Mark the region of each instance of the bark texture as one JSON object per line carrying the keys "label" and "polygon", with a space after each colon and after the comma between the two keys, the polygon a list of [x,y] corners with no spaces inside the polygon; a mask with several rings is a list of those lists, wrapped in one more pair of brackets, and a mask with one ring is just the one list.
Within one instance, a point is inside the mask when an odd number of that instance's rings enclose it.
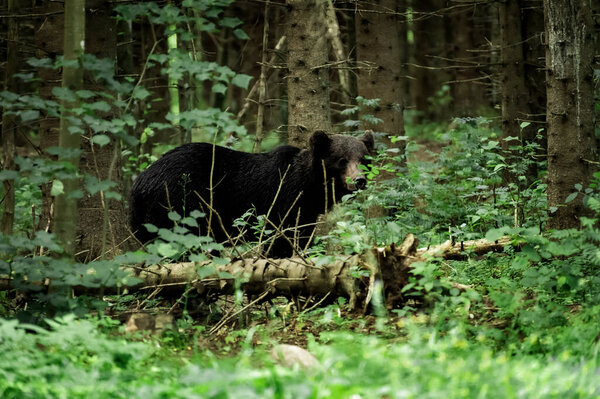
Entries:
{"label": "bark texture", "polygon": [[401,36],[399,23],[401,7],[401,2],[397,0],[376,0],[372,2],[361,4],[361,9],[356,15],[356,49],[358,62],[367,62],[371,67],[358,69],[358,95],[368,99],[380,98],[380,104],[375,110],[366,109],[363,111],[384,121],[376,125],[367,125],[366,128],[385,133],[384,141],[388,146],[399,147],[403,153],[405,146],[405,141],[399,141],[392,145],[389,136],[404,136],[404,126],[403,113],[404,105],[402,80],[404,76],[403,67],[401,61],[401,52],[406,50],[406,37]]}
{"label": "bark texture", "polygon": [[[79,187],[76,179],[69,179],[64,181],[64,194],[58,195],[55,202],[55,232],[67,255],[74,255],[77,221],[78,217],[77,210],[77,200],[69,195]],[[77,60],[84,53],[85,33],[85,0],[66,0],[65,6],[64,51],[64,60]],[[79,149],[81,140],[79,135],[70,133],[69,128],[71,124],[67,118],[71,115],[69,111],[77,106],[77,101],[70,102],[64,101],[62,105],[63,109],[60,122],[59,145],[62,149]],[[77,67],[63,66],[63,74],[62,87],[73,91],[81,89],[83,84],[83,69],[79,64]],[[79,156],[62,158],[62,160],[70,162],[77,171],[79,164]]]}
{"label": "bark texture", "polygon": [[550,211],[549,228],[571,228],[580,226],[578,218],[584,213],[581,194],[571,202],[565,204],[566,197],[574,191],[576,183],[587,187],[593,171],[593,162],[596,157],[596,145],[594,137],[593,69],[592,62],[594,54],[592,17],[589,2],[585,0],[544,0],[544,6],[547,40],[546,66],[547,70],[547,120],[548,142],[548,204]]}
{"label": "bark texture", "polygon": [[[62,3],[54,2],[43,2],[41,6],[35,9],[38,13],[47,15],[39,21],[35,28],[36,58],[42,58],[48,57],[54,60],[63,53],[64,37],[64,7]],[[37,230],[53,231],[54,199],[50,194],[50,184],[43,184],[42,189],[42,207],[38,221]],[[59,119],[44,115],[40,121],[40,147],[44,149],[58,145],[59,125]],[[61,76],[60,69],[48,68],[39,68],[37,74],[40,79],[40,85],[39,92],[41,97],[47,100],[53,99],[52,92],[53,88],[61,85]]]}
{"label": "bark texture", "polygon": [[480,38],[475,25],[474,16],[475,13],[473,8],[469,6],[459,8],[451,15],[451,23],[453,38],[453,47],[452,56],[457,68],[455,69],[454,80],[451,91],[454,102],[454,112],[459,116],[463,116],[476,114],[480,108],[489,102],[484,101],[485,97],[485,91],[478,71],[481,66],[478,59],[473,51],[478,47],[477,39],[483,39],[483,31]]}
{"label": "bark texture", "polygon": [[[521,13],[519,0],[506,0],[500,7],[501,53],[502,109],[502,124],[503,138],[511,137],[520,138],[520,123],[523,119],[526,102],[526,88],[524,76],[523,41],[521,30]],[[516,141],[509,141],[503,140],[501,144],[505,147],[517,144]]]}
{"label": "bark texture", "polygon": [[287,38],[288,42],[288,69],[289,73],[287,78],[288,98],[288,143],[303,148],[307,148],[309,136],[316,130],[331,131],[329,92],[329,76],[326,14],[327,0],[288,0]]}
{"label": "bark texture", "polygon": [[[539,128],[545,126],[546,102],[545,67],[545,49],[543,40],[544,26],[544,14],[542,0],[520,0],[522,15],[522,28],[523,32],[525,61],[524,70],[526,85],[528,92],[527,96],[528,106],[527,108],[530,113],[527,117],[528,121],[535,122],[532,127],[532,133],[525,129],[524,133],[526,137],[533,137],[537,132]],[[543,146],[546,147],[545,140]]]}
{"label": "bark texture", "polygon": [[[84,196],[78,202],[78,218],[76,250],[79,260],[88,261],[103,256],[115,255],[119,250],[119,246],[125,250],[129,248],[123,245],[129,235],[127,228],[127,224],[123,222],[127,217],[124,200],[109,199],[101,192],[91,195],[84,190]],[[86,14],[86,52],[94,55],[99,58],[108,58],[117,62],[117,35],[116,22],[112,16],[112,7],[110,2],[105,0],[96,0],[92,3],[88,0]],[[81,157],[79,171],[81,175],[91,175],[96,177],[99,181],[110,180],[117,182],[117,187],[112,190],[119,193],[126,198],[123,186],[122,171],[121,149],[119,143],[114,140],[102,147],[91,144],[91,137],[84,139],[82,145],[83,152]],[[84,80],[85,88],[94,91],[104,91],[104,87],[86,74]],[[103,117],[112,118],[112,114],[108,111]],[[110,132],[105,133],[110,136]]]}
{"label": "bark texture", "polygon": [[447,57],[446,51],[445,16],[442,10],[445,3],[441,0],[421,0],[414,3],[414,20],[412,28],[414,36],[414,61],[415,65],[411,74],[414,78],[412,82],[412,105],[418,112],[416,123],[425,120],[440,120],[444,118],[443,108],[432,104],[431,99],[442,86],[442,82],[447,80],[448,76],[441,68],[441,57]]}
{"label": "bark texture", "polygon": [[[19,53],[17,45],[19,38],[19,22],[18,18],[10,18],[8,22],[7,43],[6,47],[5,82],[5,90],[13,92],[17,92],[16,80],[12,75],[18,71]],[[14,115],[3,114],[2,119],[2,147],[3,151],[2,166],[3,170],[14,170],[15,166],[14,159],[16,150],[15,145],[15,131],[17,128]],[[3,180],[4,195],[1,200],[3,207],[2,219],[0,226],[0,232],[7,235],[13,233],[14,220],[15,214],[15,190],[14,180]],[[8,10],[9,14],[18,12],[21,8],[21,0],[8,0]]]}

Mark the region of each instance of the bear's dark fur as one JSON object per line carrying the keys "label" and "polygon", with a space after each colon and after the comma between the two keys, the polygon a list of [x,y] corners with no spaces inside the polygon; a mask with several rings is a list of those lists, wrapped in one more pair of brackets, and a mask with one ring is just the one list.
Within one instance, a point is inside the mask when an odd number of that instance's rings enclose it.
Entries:
{"label": "bear's dark fur", "polygon": [[[234,238],[239,232],[232,225],[234,220],[253,208],[257,215],[269,215],[268,219],[281,230],[287,229],[288,240],[298,239],[301,248],[305,245],[313,230],[317,217],[345,195],[365,185],[367,181],[358,166],[373,149],[373,136],[369,131],[359,139],[340,135],[328,136],[325,132],[317,131],[311,136],[309,149],[304,150],[291,146],[281,146],[267,153],[254,154],[236,151],[206,143],[194,143],[183,145],[168,152],[138,176],[132,187],[130,201],[130,224],[137,238],[144,243],[154,238],[155,234],[149,233],[142,224],[149,223],[161,228],[172,228],[173,222],[167,217],[170,209],[186,215],[196,208],[207,214],[199,234],[206,234],[211,206],[218,214],[228,234]],[[268,256],[282,257],[292,255],[292,247],[286,238],[278,238]],[[227,237],[218,218],[212,213],[211,233],[218,242],[226,241]],[[297,229],[295,236],[290,227],[305,226]],[[268,223],[267,228],[273,230],[273,226]],[[328,182],[325,187],[325,176]],[[210,191],[212,185],[212,200]]]}

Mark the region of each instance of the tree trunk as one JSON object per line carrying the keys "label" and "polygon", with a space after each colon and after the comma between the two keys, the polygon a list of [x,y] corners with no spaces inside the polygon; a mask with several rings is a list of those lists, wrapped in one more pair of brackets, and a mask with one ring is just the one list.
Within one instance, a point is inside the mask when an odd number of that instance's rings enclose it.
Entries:
{"label": "tree trunk", "polygon": [[414,3],[413,24],[412,28],[414,37],[414,61],[415,65],[411,74],[415,78],[412,85],[412,104],[418,113],[415,122],[419,123],[425,120],[440,120],[444,118],[443,107],[431,103],[431,100],[440,89],[443,81],[447,80],[446,74],[441,68],[440,58],[444,55],[446,44],[444,17],[441,11],[444,6],[442,0],[421,0]]}
{"label": "tree trunk", "polygon": [[[545,65],[545,50],[543,41],[544,25],[544,17],[542,0],[520,0],[522,15],[523,42],[525,60],[524,69],[525,83],[527,91],[526,98],[528,102],[526,110],[530,113],[527,116],[527,121],[532,122],[531,129],[524,129],[523,134],[524,138],[530,141],[534,140],[540,128],[545,128],[546,104]],[[541,142],[542,148],[546,149],[545,137]]]}
{"label": "tree trunk", "polygon": [[[64,15],[64,4],[57,2],[43,2],[36,12],[46,15],[35,28],[36,58],[51,58],[53,62],[63,53],[65,20]],[[50,184],[42,184],[42,208],[38,219],[37,230],[53,231],[54,207],[54,197],[50,195]],[[61,76],[60,69],[48,68],[40,68],[37,72],[40,82],[39,94],[44,100],[53,100],[52,90],[61,84]],[[53,117],[43,116],[40,122],[40,147],[44,150],[50,147],[58,146],[59,126],[59,120]]]}
{"label": "tree trunk", "polygon": [[[403,304],[412,297],[402,290],[410,280],[412,263],[435,257],[456,260],[467,259],[466,250],[472,255],[480,255],[490,252],[499,252],[513,241],[510,237],[502,237],[493,243],[482,239],[453,244],[449,242],[427,249],[417,249],[418,241],[412,234],[408,234],[400,246],[393,245],[383,248],[375,248],[360,255],[342,256],[323,266],[317,266],[302,258],[266,259],[242,259],[216,268],[208,262],[201,264],[191,262],[165,265],[154,265],[140,269],[134,274],[143,281],[135,287],[130,287],[131,291],[164,290],[181,294],[189,285],[193,286],[198,294],[206,298],[213,298],[234,293],[236,286],[235,278],[245,276],[241,288],[247,296],[270,297],[284,296],[288,297],[301,296],[318,300],[330,296],[331,300],[340,297],[348,298],[350,307],[366,310],[380,282],[385,303],[388,310]],[[198,269],[214,267],[211,275],[203,278],[198,276]],[[367,276],[359,278],[355,276],[357,270],[369,271]],[[202,273],[206,276],[208,270],[204,269]],[[455,284],[458,289],[465,287]]]}
{"label": "tree trunk", "polygon": [[[74,256],[77,221],[77,199],[68,196],[78,189],[78,181],[74,179],[64,180],[64,193],[57,196],[55,212],[55,232],[67,255]],[[77,61],[84,52],[85,32],[85,0],[65,0],[64,59]],[[69,110],[77,107],[77,101],[71,102],[63,101],[63,109],[60,122],[59,145],[64,150],[80,149],[81,137],[77,134],[71,134],[69,130],[71,124],[68,118],[70,114]],[[63,66],[63,74],[62,87],[73,91],[81,89],[83,84],[83,69],[80,64],[76,67]],[[79,164],[79,156],[71,157],[65,156],[60,159],[71,163],[77,171]]]}
{"label": "tree trunk", "polygon": [[[349,305],[353,308],[367,309],[376,290],[381,287],[385,306],[389,309],[403,304],[412,297],[404,288],[410,279],[412,264],[436,257],[449,260],[462,260],[492,252],[502,252],[505,246],[514,245],[512,237],[502,237],[492,243],[484,239],[454,243],[449,241],[427,249],[417,249],[418,241],[412,234],[408,234],[400,246],[393,245],[383,248],[374,248],[359,255],[339,256],[325,265],[317,266],[309,260],[297,257],[280,259],[239,259],[225,265],[213,266],[210,261],[155,265],[140,268],[122,267],[142,282],[126,287],[129,292],[151,292],[155,295],[160,292],[179,295],[187,291],[191,285],[203,299],[212,301],[220,296],[233,294],[237,288],[236,279],[242,279],[241,289],[246,295],[255,297],[257,301],[279,296],[290,297],[302,296],[319,304],[328,297],[333,300],[341,296],[349,299]],[[13,289],[11,277],[0,275],[0,291]],[[80,286],[72,287],[76,294],[94,294],[93,290]],[[101,290],[103,294],[122,292],[124,287],[106,287]],[[468,287],[454,282],[453,287],[463,291]],[[51,286],[52,280],[43,282],[33,282],[33,284]],[[356,270],[365,271],[361,277],[356,277]]]}
{"label": "tree trunk", "polygon": [[[528,97],[529,91],[526,83],[524,51],[523,45],[526,41],[522,34],[522,0],[508,0],[500,5],[501,61],[502,120],[502,139],[501,144],[509,162],[513,163],[524,155],[509,148],[528,144],[536,141],[536,131],[537,127],[533,124],[521,128],[521,123],[527,121],[530,114]],[[522,180],[514,173],[504,173],[504,180],[516,183],[519,190],[526,188],[537,178],[537,167],[533,159],[528,159],[531,161],[523,172],[526,180]],[[522,222],[521,212],[515,212],[515,225],[519,226]],[[513,140],[507,140],[510,136]]]}
{"label": "tree trunk", "polygon": [[[546,156],[547,151],[546,128],[546,108],[545,47],[543,42],[544,24],[544,18],[542,0],[519,0],[521,4],[524,54],[525,60],[524,71],[527,104],[525,108],[528,113],[524,119],[532,124],[523,129],[522,136],[526,142],[537,142],[540,148],[536,155],[541,159]],[[537,163],[531,165],[528,175],[530,182],[537,177]]]}
{"label": "tree trunk", "polygon": [[257,153],[261,153],[261,146],[264,135],[264,117],[266,93],[267,56],[267,52],[269,32],[269,0],[266,0],[264,11],[263,33],[262,42],[262,53],[260,73],[258,84],[258,105],[256,123],[255,138],[253,146],[253,152]]}
{"label": "tree trunk", "polygon": [[353,99],[350,95],[351,91],[349,83],[349,77],[347,61],[348,58],[340,36],[340,29],[337,18],[334,5],[332,0],[327,0],[327,4],[326,8],[327,14],[327,37],[331,44],[335,60],[338,64],[337,71],[339,86],[340,98],[345,105],[349,105],[353,103]]}
{"label": "tree trunk", "polygon": [[288,69],[289,73],[287,78],[288,96],[288,143],[302,148],[307,148],[309,135],[318,130],[323,130],[330,133],[332,129],[330,117],[328,50],[326,16],[327,0],[288,0],[287,38],[288,42]]}
{"label": "tree trunk", "polygon": [[[127,214],[123,200],[109,199],[105,197],[104,190],[92,195],[84,191],[84,196],[78,202],[78,219],[76,252],[80,261],[87,261],[119,252],[119,247],[125,250],[129,247],[123,244],[129,236],[127,228]],[[86,14],[86,52],[94,55],[99,58],[107,58],[117,61],[117,33],[116,22],[112,16],[112,7],[110,2],[105,0],[96,0],[93,6],[88,0]],[[111,180],[117,183],[116,188],[111,189],[126,198],[125,190],[123,186],[122,171],[121,148],[118,140],[112,139],[110,143],[102,147],[91,144],[91,140],[84,140],[82,144],[83,151],[79,168],[81,176],[92,175],[101,181]],[[86,77],[84,84],[85,88],[94,91],[106,91],[105,87]],[[111,118],[115,116],[109,112],[102,117]]]}
{"label": "tree trunk", "polygon": [[372,67],[358,69],[358,95],[368,99],[380,98],[379,106],[373,110],[369,109],[362,110],[367,114],[371,114],[384,121],[376,125],[368,125],[364,128],[385,133],[383,142],[390,147],[400,148],[402,154],[406,144],[403,140],[392,144],[390,137],[404,136],[404,123],[403,119],[404,99],[402,98],[404,73],[401,61],[401,52],[406,50],[406,38],[400,35],[399,21],[401,8],[399,0],[381,0],[368,3],[361,3],[361,12],[356,14],[356,46],[358,63],[363,62],[371,63]]}
{"label": "tree trunk", "polygon": [[451,21],[453,36],[453,60],[456,66],[452,88],[452,96],[454,100],[454,112],[459,116],[463,116],[476,114],[481,107],[485,104],[484,87],[481,83],[478,68],[481,66],[477,57],[472,51],[476,49],[476,31],[473,16],[474,12],[472,7],[464,7],[455,11],[452,15]]}
{"label": "tree trunk", "polygon": [[566,198],[575,191],[576,183],[586,188],[594,169],[592,163],[596,157],[596,146],[594,136],[594,109],[592,60],[594,56],[592,15],[588,0],[544,0],[547,46],[546,60],[547,74],[547,119],[548,141],[548,203],[550,214],[548,227],[558,229],[579,227],[579,219],[584,213],[581,194],[571,201],[565,204]]}
{"label": "tree trunk", "polygon": [[[4,71],[5,75],[5,90],[16,93],[17,89],[16,81],[12,76],[18,71],[19,59],[19,55],[17,43],[19,42],[19,22],[18,18],[10,18],[8,22],[8,28],[6,54],[6,63]],[[3,170],[15,170],[15,165],[14,160],[16,148],[15,147],[15,131],[17,127],[14,115],[3,114],[2,119],[2,141],[3,157],[2,162]],[[0,226],[0,230],[3,234],[8,235],[13,233],[15,210],[15,187],[14,180],[3,180],[4,195],[1,200],[3,207],[2,219]],[[21,8],[22,4],[21,0],[8,0],[8,14],[18,13]]]}
{"label": "tree trunk", "polygon": [[516,139],[509,141],[503,140],[502,144],[505,149],[519,143],[515,140],[520,138],[520,126],[527,101],[525,90],[523,52],[521,29],[521,12],[518,0],[506,0],[500,7],[501,53],[502,121],[503,138],[512,137]]}

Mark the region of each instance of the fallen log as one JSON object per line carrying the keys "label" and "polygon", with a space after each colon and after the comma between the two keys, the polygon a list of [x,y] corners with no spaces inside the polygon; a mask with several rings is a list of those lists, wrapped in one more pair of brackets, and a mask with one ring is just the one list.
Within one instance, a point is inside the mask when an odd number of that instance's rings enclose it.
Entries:
{"label": "fallen log", "polygon": [[[348,298],[351,309],[360,308],[366,309],[372,299],[377,281],[381,281],[386,307],[391,308],[407,300],[401,290],[409,281],[411,264],[432,257],[441,257],[445,259],[457,259],[464,258],[468,252],[479,255],[492,251],[499,251],[512,240],[507,236],[495,242],[483,240],[468,241],[454,244],[450,242],[426,249],[417,249],[418,241],[414,235],[408,234],[401,246],[391,245],[384,248],[376,248],[363,254],[339,257],[325,266],[317,266],[309,260],[298,257],[279,259],[241,259],[222,266],[214,267],[209,262],[197,263],[190,262],[162,265],[155,265],[138,270],[136,276],[144,282],[130,289],[135,290],[166,289],[176,287],[192,286],[199,295],[209,297],[232,294],[236,287],[236,279],[241,282],[241,290],[250,297],[262,296],[262,298],[279,296],[292,297],[318,298],[328,296],[332,298],[343,297]],[[208,277],[200,278],[199,273],[203,269],[211,267],[215,269]],[[206,269],[201,274],[206,275]]]}
{"label": "fallen log", "polygon": [[[367,309],[378,286],[381,286],[386,308],[392,308],[407,300],[402,290],[409,281],[411,266],[414,262],[422,261],[430,257],[441,257],[445,259],[455,259],[464,258],[468,252],[479,255],[492,251],[499,251],[512,240],[508,237],[503,237],[495,242],[479,240],[456,243],[447,242],[436,247],[417,249],[418,241],[414,235],[408,234],[401,246],[391,245],[384,248],[375,248],[362,254],[336,257],[326,265],[318,266],[312,260],[299,257],[276,259],[253,258],[235,260],[225,265],[215,266],[210,261],[161,264],[144,267],[123,267],[140,280],[139,284],[128,287],[129,292],[140,291],[173,291],[179,294],[192,288],[200,296],[209,300],[220,296],[233,294],[238,285],[247,296],[264,299],[278,296],[311,298],[316,299],[327,297],[334,299],[341,297],[347,298],[352,309]],[[4,289],[10,289],[10,279],[4,277],[0,282]],[[112,293],[107,287],[103,293]],[[79,287],[89,294],[88,290]],[[78,292],[78,287],[72,287]]]}

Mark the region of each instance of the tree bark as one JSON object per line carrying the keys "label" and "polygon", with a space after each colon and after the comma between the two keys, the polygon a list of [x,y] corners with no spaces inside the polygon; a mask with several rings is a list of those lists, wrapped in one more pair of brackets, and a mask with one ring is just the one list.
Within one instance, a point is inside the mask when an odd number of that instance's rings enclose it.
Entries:
{"label": "tree bark", "polygon": [[[63,53],[65,32],[64,5],[58,2],[43,2],[41,7],[35,10],[39,13],[46,15],[35,28],[36,58],[51,58],[53,62]],[[51,184],[42,184],[42,207],[38,219],[37,230],[53,231],[54,209],[55,198],[50,195]],[[59,126],[59,119],[43,115],[39,125],[40,147],[44,150],[50,147],[58,146]],[[59,69],[49,68],[38,68],[37,75],[40,79],[40,85],[39,92],[41,97],[46,100],[53,99],[52,90],[61,84],[61,74]]]}
{"label": "tree bark", "polygon": [[[527,121],[532,122],[531,129],[525,129],[523,133],[527,140],[534,140],[540,128],[545,128],[546,104],[545,65],[545,50],[543,41],[544,25],[544,17],[542,0],[520,0],[522,15],[522,25],[524,44],[523,42],[525,60],[524,69],[525,83],[528,92],[526,98],[528,102],[527,107],[528,112]],[[546,142],[544,137],[540,143],[545,151],[546,147]]]}
{"label": "tree bark", "polygon": [[544,0],[547,46],[546,61],[547,75],[548,181],[547,195],[550,214],[548,227],[558,229],[579,227],[579,219],[584,213],[581,193],[572,201],[565,203],[566,198],[575,191],[574,185],[579,184],[586,188],[593,173],[593,163],[596,158],[596,145],[594,135],[594,117],[593,72],[592,63],[594,55],[593,39],[592,34],[593,30],[591,10],[588,0]]}
{"label": "tree bark", "polygon": [[261,152],[261,146],[264,135],[264,117],[266,93],[267,56],[267,52],[269,32],[269,0],[266,0],[264,12],[263,32],[262,43],[262,53],[260,75],[258,85],[258,104],[256,124],[255,137],[253,148],[253,152],[257,153]]}
{"label": "tree bark", "polygon": [[[6,49],[5,82],[5,90],[16,93],[17,89],[16,81],[12,76],[18,71],[19,57],[19,53],[17,44],[19,41],[19,18],[10,18],[8,22],[7,44]],[[15,170],[14,158],[16,149],[15,144],[15,131],[17,127],[14,115],[3,114],[2,119],[2,145],[3,153],[2,166],[4,170]],[[1,200],[3,207],[2,219],[0,226],[0,230],[3,234],[8,235],[13,233],[15,213],[15,187],[14,180],[3,180],[4,195]],[[17,13],[21,8],[21,0],[8,0],[8,14]]]}
{"label": "tree bark", "polygon": [[337,72],[339,84],[340,97],[344,104],[349,105],[353,103],[353,100],[350,95],[351,91],[349,83],[349,75],[346,63],[348,58],[341,39],[340,36],[340,29],[337,18],[334,5],[332,0],[327,0],[326,14],[327,16],[327,37],[331,44],[335,61],[339,64],[337,68]]}
{"label": "tree bark", "polygon": [[[447,242],[434,247],[417,249],[418,240],[410,233],[400,246],[393,245],[383,248],[375,248],[362,254],[337,257],[325,265],[317,266],[310,261],[299,257],[280,259],[241,259],[225,265],[215,267],[210,261],[197,263],[191,262],[148,266],[140,268],[123,267],[142,282],[127,287],[129,292],[159,292],[180,295],[191,287],[204,299],[211,300],[234,293],[237,287],[236,280],[241,283],[241,290],[247,295],[262,300],[278,296],[311,298],[321,304],[326,298],[335,299],[341,296],[349,299],[349,305],[353,308],[366,310],[377,288],[382,286],[385,305],[388,309],[401,305],[411,297],[403,289],[410,280],[412,264],[436,257],[444,259],[461,260],[473,255],[482,255],[489,252],[500,252],[508,245],[514,244],[511,237],[502,237],[493,243],[484,239],[455,243]],[[12,289],[11,278],[0,275],[0,291]],[[102,294],[122,292],[124,287],[102,288]],[[90,290],[80,286],[74,286],[75,293],[94,294]],[[45,281],[32,284],[50,286],[53,281]],[[463,285],[453,283],[454,288],[465,289]],[[360,277],[356,277],[359,271],[368,271]]]}
{"label": "tree bark", "polygon": [[[78,218],[76,251],[78,260],[87,261],[101,257],[115,255],[121,249],[126,250],[130,248],[123,244],[129,236],[126,220],[127,214],[123,199],[119,200],[106,198],[104,190],[92,195],[84,191],[84,195],[78,202]],[[112,6],[110,2],[105,0],[96,0],[92,5],[88,0],[86,14],[86,52],[94,55],[99,58],[106,58],[117,61],[117,31],[116,22],[112,15]],[[116,187],[111,190],[121,194],[122,198],[126,198],[122,175],[121,147],[118,140],[112,139],[110,143],[102,147],[92,144],[91,138],[82,141],[83,152],[80,161],[79,170],[81,175],[90,175],[96,177],[99,181],[111,180],[117,183]],[[105,87],[85,75],[84,88],[94,91],[106,91]],[[110,111],[98,117],[113,118],[114,114]],[[106,132],[109,137],[111,132]]]}
{"label": "tree bark", "polygon": [[380,104],[375,110],[365,109],[364,113],[371,114],[384,121],[376,125],[368,125],[364,128],[386,133],[383,140],[387,146],[399,148],[403,154],[406,142],[400,141],[392,144],[390,137],[404,135],[404,122],[403,117],[404,101],[402,97],[404,73],[401,61],[401,52],[406,50],[406,38],[400,36],[399,18],[404,18],[399,13],[406,10],[400,8],[401,2],[397,0],[381,0],[363,4],[361,11],[355,16],[356,28],[356,49],[358,62],[367,62],[373,64],[369,69],[358,69],[358,95],[368,99],[380,98]]}
{"label": "tree bark", "polygon": [[440,57],[444,56],[446,46],[445,23],[445,17],[441,11],[444,6],[442,0],[420,0],[414,3],[414,20],[412,28],[414,37],[414,61],[415,65],[411,74],[415,78],[412,85],[412,104],[415,110],[420,112],[416,115],[415,123],[419,123],[425,120],[440,120],[444,118],[444,108],[431,103],[431,100],[442,86],[442,82],[447,80],[447,75],[441,67]]}
{"label": "tree bark", "polygon": [[518,144],[517,139],[521,137],[520,126],[527,101],[525,91],[526,87],[524,78],[523,41],[521,30],[521,11],[518,0],[506,0],[500,7],[501,54],[502,110],[502,126],[503,138],[513,137],[516,139],[509,141],[503,140],[502,144],[505,150],[510,146]]}
{"label": "tree bark", "polygon": [[287,78],[288,98],[288,143],[303,148],[307,148],[310,135],[317,130],[331,132],[332,128],[330,117],[328,49],[326,15],[327,0],[288,0],[287,38],[288,42],[288,69],[289,73]]}
{"label": "tree bark", "polygon": [[[57,196],[55,212],[55,232],[67,255],[74,256],[77,221],[77,199],[69,196],[78,188],[78,181],[74,179],[64,180],[64,193]],[[77,61],[84,52],[85,34],[85,0],[65,0],[64,60]],[[81,137],[77,134],[71,134],[69,130],[71,124],[68,119],[70,109],[77,107],[77,102],[66,102],[62,103],[63,109],[60,122],[59,145],[62,149],[80,149]],[[83,69],[79,64],[77,67],[63,66],[63,74],[62,87],[73,91],[83,88]],[[79,156],[71,157],[66,156],[60,159],[71,163],[77,171],[79,164]]]}
{"label": "tree bark", "polygon": [[[400,246],[393,245],[383,248],[375,248],[360,255],[337,257],[334,261],[322,266],[317,266],[301,258],[269,259],[249,259],[237,260],[229,264],[217,267],[210,276],[202,278],[198,277],[198,271],[205,267],[211,267],[209,262],[197,264],[191,262],[165,265],[155,265],[138,270],[136,276],[143,282],[129,289],[136,291],[162,289],[182,293],[189,284],[202,296],[209,298],[232,294],[236,288],[235,279],[244,279],[241,288],[246,295],[253,296],[275,297],[280,296],[288,297],[299,296],[318,298],[329,296],[333,299],[341,296],[349,299],[349,307],[366,309],[370,303],[378,282],[382,283],[385,305],[389,310],[403,303],[410,297],[401,291],[410,280],[412,263],[422,262],[431,257],[440,257],[444,259],[465,259],[468,253],[478,255],[500,251],[513,240],[509,237],[503,237],[494,243],[483,239],[456,243],[449,242],[427,249],[417,249],[418,241],[413,234],[409,234]],[[359,278],[355,277],[357,269],[368,271],[368,276]]]}
{"label": "tree bark", "polygon": [[453,107],[455,113],[459,116],[464,116],[476,114],[479,108],[486,104],[484,91],[484,87],[481,83],[478,68],[481,66],[478,59],[472,51],[477,48],[476,33],[476,29],[473,17],[474,12],[472,7],[464,7],[454,11],[451,18],[451,22],[453,35],[453,60],[457,67],[454,71],[454,80],[451,91],[454,102]]}

